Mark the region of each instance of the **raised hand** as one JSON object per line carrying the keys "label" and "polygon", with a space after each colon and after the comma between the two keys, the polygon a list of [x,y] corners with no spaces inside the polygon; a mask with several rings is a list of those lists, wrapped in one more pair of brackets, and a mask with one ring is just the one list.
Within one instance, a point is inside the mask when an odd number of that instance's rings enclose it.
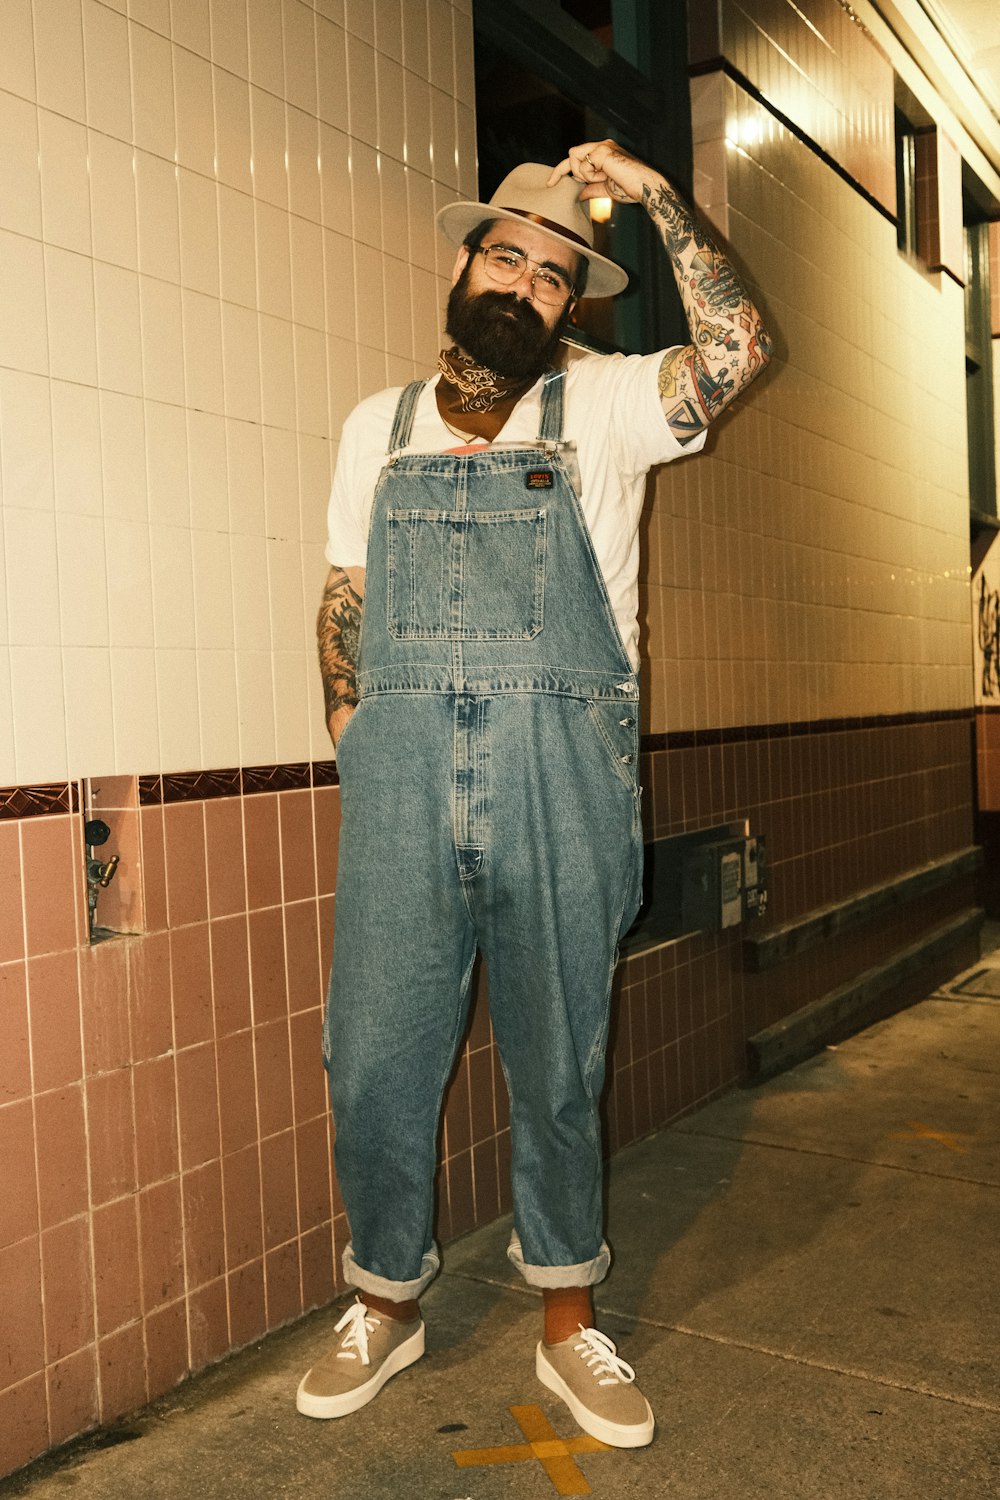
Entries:
{"label": "raised hand", "polygon": [[619,202],[642,202],[644,189],[663,181],[662,177],[651,168],[628,153],[612,139],[585,143],[570,148],[567,157],[554,168],[547,185],[554,186],[562,176],[570,176],[585,185],[579,196],[583,200],[600,197],[610,197]]}

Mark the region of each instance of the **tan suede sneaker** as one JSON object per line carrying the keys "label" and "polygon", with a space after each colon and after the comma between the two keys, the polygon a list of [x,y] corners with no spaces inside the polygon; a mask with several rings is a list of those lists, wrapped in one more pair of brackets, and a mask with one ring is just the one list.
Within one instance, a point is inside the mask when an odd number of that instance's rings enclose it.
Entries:
{"label": "tan suede sneaker", "polygon": [[655,1424],[650,1406],[636,1386],[634,1370],[619,1357],[612,1341],[594,1328],[585,1328],[581,1326],[578,1333],[555,1345],[538,1344],[536,1354],[536,1372],[540,1381],[566,1404],[583,1431],[611,1446],[625,1448],[646,1446],[652,1441]]}
{"label": "tan suede sneaker", "polygon": [[333,1349],[308,1371],[299,1385],[296,1398],[297,1411],[307,1416],[323,1419],[343,1416],[359,1409],[374,1398],[388,1379],[420,1358],[425,1348],[424,1322],[419,1317],[407,1322],[377,1316],[358,1298],[347,1310],[334,1329],[343,1335]]}

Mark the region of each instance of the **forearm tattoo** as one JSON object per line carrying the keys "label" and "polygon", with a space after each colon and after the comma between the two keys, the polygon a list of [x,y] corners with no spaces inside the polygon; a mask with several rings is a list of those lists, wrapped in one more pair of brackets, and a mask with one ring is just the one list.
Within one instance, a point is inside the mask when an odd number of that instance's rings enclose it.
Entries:
{"label": "forearm tattoo", "polygon": [[771,345],[758,312],[732,264],[678,196],[664,183],[643,189],[643,203],[660,234],[670,259],[692,336],[692,343],[684,349],[668,351],[659,371],[659,391],[668,423],[678,439],[690,438],[707,425],[758,375],[770,359]]}
{"label": "forearm tattoo", "polygon": [[317,619],[317,635],[327,720],[340,708],[357,706],[358,701],[356,670],[363,600],[343,570],[334,569],[328,578]]}

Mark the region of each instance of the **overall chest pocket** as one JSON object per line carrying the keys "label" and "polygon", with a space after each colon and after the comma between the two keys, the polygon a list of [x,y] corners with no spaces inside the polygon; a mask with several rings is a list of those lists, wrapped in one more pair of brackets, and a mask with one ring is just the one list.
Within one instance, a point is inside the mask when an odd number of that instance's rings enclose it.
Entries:
{"label": "overall chest pocket", "polygon": [[427,509],[389,509],[388,514],[388,586],[387,617],[390,636],[403,640],[530,640],[543,629],[546,546],[546,510],[537,508],[493,511],[443,511]]}

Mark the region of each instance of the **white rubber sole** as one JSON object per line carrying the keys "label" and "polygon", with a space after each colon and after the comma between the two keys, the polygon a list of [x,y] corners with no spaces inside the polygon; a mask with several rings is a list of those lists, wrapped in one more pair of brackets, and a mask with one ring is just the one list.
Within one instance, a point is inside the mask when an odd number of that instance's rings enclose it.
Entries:
{"label": "white rubber sole", "polygon": [[308,1393],[304,1388],[308,1378],[308,1372],[301,1382],[296,1395],[296,1407],[299,1413],[316,1419],[330,1419],[348,1415],[369,1403],[391,1377],[417,1361],[425,1353],[425,1329],[422,1321],[419,1327],[411,1337],[395,1348],[368,1381],[348,1392],[336,1396],[322,1397]]}
{"label": "white rubber sole", "polygon": [[541,1383],[564,1402],[584,1432],[613,1447],[628,1448],[647,1446],[652,1440],[655,1430],[655,1421],[649,1403],[643,1397],[647,1419],[638,1425],[613,1423],[597,1415],[578,1398],[546,1358],[543,1345],[540,1341],[536,1351],[536,1374]]}

